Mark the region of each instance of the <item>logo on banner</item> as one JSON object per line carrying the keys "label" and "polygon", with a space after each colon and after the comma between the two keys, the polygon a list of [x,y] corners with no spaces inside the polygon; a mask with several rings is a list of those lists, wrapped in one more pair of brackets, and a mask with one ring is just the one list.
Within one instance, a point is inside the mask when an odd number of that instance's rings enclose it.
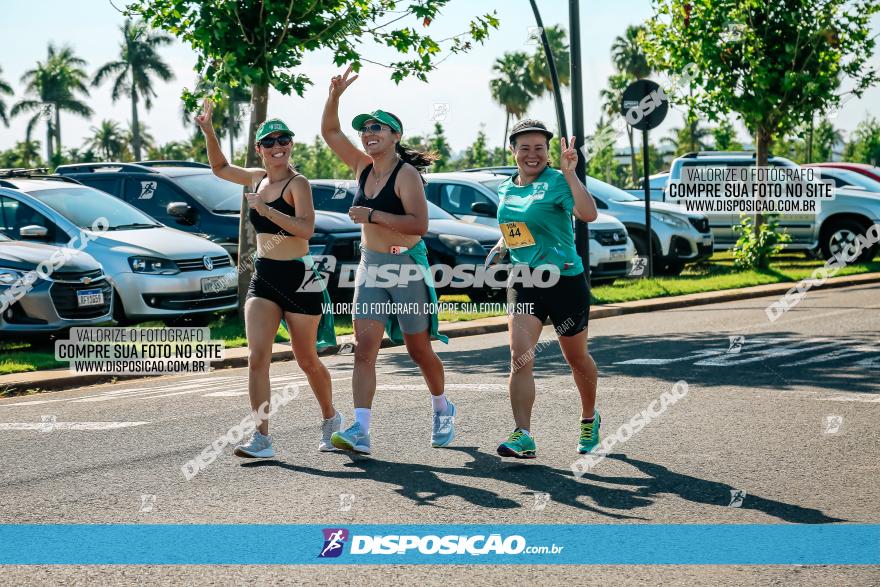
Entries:
{"label": "logo on banner", "polygon": [[338,557],[342,554],[344,543],[348,540],[349,534],[348,529],[334,528],[326,528],[322,530],[324,537],[323,547],[318,558],[333,558]]}

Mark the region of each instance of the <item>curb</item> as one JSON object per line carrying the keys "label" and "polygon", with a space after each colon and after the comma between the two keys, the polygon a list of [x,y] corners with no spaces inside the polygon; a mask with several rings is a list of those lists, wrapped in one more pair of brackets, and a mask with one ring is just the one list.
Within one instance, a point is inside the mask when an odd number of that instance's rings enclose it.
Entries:
{"label": "curb", "polygon": [[[784,282],[730,290],[724,290],[595,306],[590,309],[590,320],[636,313],[650,312],[784,294],[800,282]],[[0,377],[0,394],[15,395],[27,390],[54,391],[87,385],[137,379],[151,379],[162,376],[87,374],[70,374],[66,368],[13,374]],[[507,331],[507,316],[499,316],[471,321],[447,323],[439,331],[450,338],[455,338]],[[831,289],[850,286],[880,283],[880,273],[870,273],[827,279],[824,284],[811,279],[803,280],[811,285],[811,289]],[[248,347],[228,349],[224,360],[211,363],[214,370],[247,366]],[[274,343],[271,361],[292,360],[292,351],[289,344]],[[327,348],[320,352],[320,356],[338,354],[340,349],[353,342],[353,335],[343,335],[342,344]],[[390,339],[384,338],[380,348],[395,346]]]}

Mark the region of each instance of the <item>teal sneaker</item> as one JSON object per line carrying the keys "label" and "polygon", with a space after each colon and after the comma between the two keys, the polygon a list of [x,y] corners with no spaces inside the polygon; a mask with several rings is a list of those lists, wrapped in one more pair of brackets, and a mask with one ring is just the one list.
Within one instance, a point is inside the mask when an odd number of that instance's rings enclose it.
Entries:
{"label": "teal sneaker", "polygon": [[601,420],[598,410],[594,411],[594,419],[592,423],[580,422],[580,432],[578,450],[579,454],[585,454],[590,452],[599,444],[600,438],[599,432]]}
{"label": "teal sneaker", "polygon": [[361,454],[370,454],[370,439],[369,434],[363,432],[359,423],[356,422],[346,430],[342,432],[334,432],[330,439],[333,446],[338,449]]}
{"label": "teal sneaker", "polygon": [[521,429],[517,427],[510,435],[507,440],[498,446],[497,453],[501,456],[520,458],[527,459],[536,458],[536,445],[534,439],[528,435]]}
{"label": "teal sneaker", "polygon": [[456,407],[451,401],[447,400],[447,406],[445,412],[433,412],[431,446],[434,447],[444,447],[450,444],[455,436],[455,423]]}

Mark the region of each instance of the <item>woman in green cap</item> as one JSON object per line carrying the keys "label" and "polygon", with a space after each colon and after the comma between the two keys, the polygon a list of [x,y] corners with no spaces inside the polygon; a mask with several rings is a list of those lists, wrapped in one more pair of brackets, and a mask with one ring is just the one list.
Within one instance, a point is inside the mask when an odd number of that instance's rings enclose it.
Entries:
{"label": "woman in green cap", "polygon": [[[208,157],[212,170],[218,177],[247,187],[248,216],[257,234],[257,255],[245,306],[245,324],[249,353],[248,360],[249,374],[248,385],[251,407],[258,414],[265,413],[271,394],[269,372],[273,343],[282,317],[287,325],[296,362],[304,372],[319,403],[323,418],[319,450],[331,451],[330,435],[341,429],[343,419],[333,406],[330,374],[317,355],[317,346],[333,344],[332,315],[324,316],[322,304],[329,301],[320,281],[318,287],[307,286],[314,281],[308,240],[313,235],[315,217],[310,184],[306,178],[294,170],[290,163],[293,132],[279,119],[268,119],[257,128],[255,149],[262,159],[264,168],[243,168],[230,164],[223,154],[212,124],[212,102],[206,99],[203,112],[195,118],[205,135]],[[260,418],[251,437],[234,448],[236,456],[256,458],[275,456],[266,418]]]}
{"label": "woman in green cap", "polygon": [[[332,78],[322,120],[322,136],[339,158],[352,169],[360,186],[348,214],[353,221],[362,225],[361,257],[356,276],[353,319],[356,343],[352,383],[356,421],[349,429],[331,436],[333,446],[366,455],[371,451],[370,438],[371,407],[376,387],[376,363],[384,329],[396,341],[400,330],[408,352],[420,369],[432,397],[432,447],[447,446],[454,438],[455,405],[444,395],[444,367],[431,346],[431,336],[447,341],[437,332],[436,297],[428,265],[426,248],[420,237],[428,230],[428,207],[420,171],[432,163],[437,157],[401,146],[402,124],[396,115],[380,110],[356,116],[351,125],[360,134],[362,150],[351,143],[342,131],[338,115],[339,97],[358,76],[351,76],[351,66],[343,75]],[[392,280],[376,280],[380,268],[393,274]],[[395,313],[394,308],[408,308]]]}
{"label": "woman in green cap", "polygon": [[[597,368],[587,349],[590,293],[582,262],[575,246],[572,217],[587,222],[596,220],[597,212],[595,202],[575,173],[578,158],[573,136],[567,144],[565,137],[561,137],[560,171],[549,166],[549,142],[553,135],[539,120],[527,119],[515,124],[508,138],[518,171],[498,186],[499,204],[497,216],[503,236],[492,252],[510,253],[512,270],[507,290],[507,305],[514,310],[508,318],[511,356],[509,395],[516,428],[496,450],[500,456],[535,459],[537,452],[531,425],[531,416],[536,394],[533,372],[534,354],[545,320],[549,317],[554,325],[563,356],[571,369],[580,397],[582,410],[579,425],[578,453],[591,452],[598,445],[600,420],[596,408]],[[548,265],[555,268],[558,278],[555,282],[513,278],[518,269],[531,269]]]}

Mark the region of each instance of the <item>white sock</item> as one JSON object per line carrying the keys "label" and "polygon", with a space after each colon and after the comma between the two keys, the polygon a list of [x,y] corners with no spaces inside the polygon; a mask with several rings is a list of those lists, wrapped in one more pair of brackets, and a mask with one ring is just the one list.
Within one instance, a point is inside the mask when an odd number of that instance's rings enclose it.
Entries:
{"label": "white sock", "polygon": [[529,430],[521,428],[520,429],[526,436],[530,437],[532,436]]}
{"label": "white sock", "polygon": [[357,423],[359,423],[361,428],[365,434],[369,434],[369,430],[371,415],[371,408],[355,408],[355,419]]}
{"label": "white sock", "polygon": [[444,412],[447,408],[447,400],[444,393],[440,395],[436,396],[432,395],[432,404],[434,412]]}

